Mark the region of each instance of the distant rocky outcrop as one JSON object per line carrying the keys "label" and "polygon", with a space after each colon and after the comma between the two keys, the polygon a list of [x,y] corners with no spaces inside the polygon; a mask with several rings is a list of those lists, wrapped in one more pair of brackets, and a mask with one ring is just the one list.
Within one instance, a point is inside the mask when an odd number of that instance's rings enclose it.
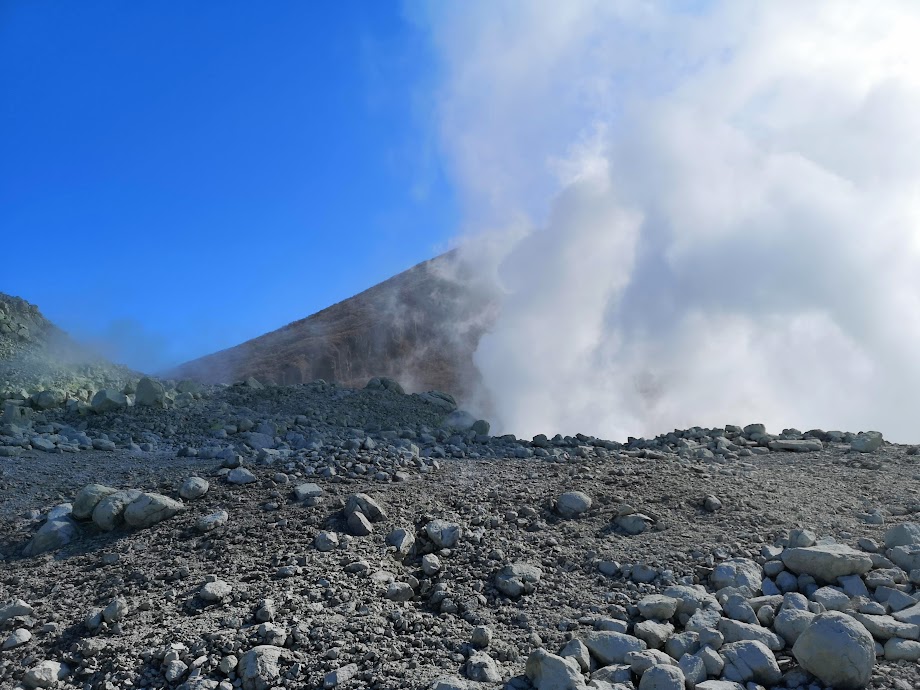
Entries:
{"label": "distant rocky outcrop", "polygon": [[187,378],[209,383],[230,383],[252,377],[267,383],[294,384],[323,379],[353,386],[364,385],[371,377],[389,377],[399,381],[408,391],[443,390],[463,398],[474,389],[480,377],[472,359],[480,338],[495,317],[498,304],[491,286],[477,284],[473,273],[455,251],[417,265],[359,294],[301,320],[237,346],[187,363],[166,374],[172,378]]}
{"label": "distant rocky outcrop", "polygon": [[37,307],[23,299],[0,293],[0,399],[30,400],[37,409],[46,409],[61,405],[68,399],[90,400],[95,392],[104,388],[122,389],[132,381],[137,381],[139,375],[125,367],[115,365],[73,339],[43,316]]}

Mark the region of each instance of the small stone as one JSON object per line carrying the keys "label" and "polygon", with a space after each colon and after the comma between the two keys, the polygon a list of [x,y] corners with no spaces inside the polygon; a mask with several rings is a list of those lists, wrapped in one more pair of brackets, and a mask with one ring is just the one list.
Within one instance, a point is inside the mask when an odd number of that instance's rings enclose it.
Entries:
{"label": "small stone", "polygon": [[429,576],[433,576],[441,570],[441,563],[438,557],[434,554],[427,554],[422,557],[421,567],[424,573]]}
{"label": "small stone", "polygon": [[496,683],[501,681],[502,677],[495,662],[489,655],[484,652],[475,652],[468,660],[466,666],[466,674],[469,679],[478,682]]}
{"label": "small stone", "polygon": [[324,677],[323,684],[323,688],[333,688],[345,683],[355,677],[359,671],[359,667],[353,662],[332,671],[327,672]]}
{"label": "small stone", "polygon": [[206,533],[219,527],[227,523],[230,515],[224,510],[219,510],[214,513],[204,516],[198,519],[195,524],[195,529],[201,533]]}
{"label": "small stone", "polygon": [[723,506],[722,502],[716,496],[712,495],[708,495],[704,498],[703,505],[704,509],[708,512],[715,512],[721,510]]}
{"label": "small stone", "polygon": [[385,597],[389,600],[399,602],[406,602],[411,600],[414,596],[414,591],[409,583],[399,582],[394,582],[389,584],[385,594]]}
{"label": "small stone", "polygon": [[495,585],[498,590],[510,598],[515,598],[533,592],[542,577],[542,571],[535,566],[524,563],[516,563],[505,567],[495,575]]}
{"label": "small stone", "polygon": [[120,598],[113,599],[105,608],[102,613],[104,619],[108,624],[121,620],[128,612],[129,608],[125,599],[118,597]]}
{"label": "small stone", "polygon": [[296,500],[302,502],[312,498],[320,498],[324,492],[321,487],[314,483],[305,483],[294,487],[293,492]]}
{"label": "small stone", "polygon": [[439,549],[452,548],[458,543],[461,535],[461,529],[458,524],[439,519],[431,521],[425,525],[424,529],[428,537]]}
{"label": "small stone", "polygon": [[474,628],[471,634],[470,643],[474,646],[480,648],[484,648],[490,645],[492,638],[492,630],[486,626],[481,625],[474,627]]}

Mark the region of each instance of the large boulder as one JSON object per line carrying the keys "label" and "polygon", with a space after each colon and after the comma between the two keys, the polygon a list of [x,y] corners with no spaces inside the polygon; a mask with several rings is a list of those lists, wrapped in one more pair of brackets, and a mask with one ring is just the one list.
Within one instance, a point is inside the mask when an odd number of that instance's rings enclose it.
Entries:
{"label": "large boulder", "polygon": [[872,560],[868,555],[841,544],[829,544],[798,548],[786,549],[782,555],[782,560],[786,567],[794,573],[810,575],[821,581],[834,584],[839,577],[850,575],[860,575],[869,571],[872,567]]}
{"label": "large boulder", "polygon": [[858,434],[851,442],[851,450],[864,453],[874,452],[882,446],[883,442],[883,438],[881,433],[876,431],[871,431]]}
{"label": "large boulder", "polygon": [[565,518],[572,518],[582,514],[591,508],[592,504],[592,499],[586,494],[580,491],[569,491],[560,495],[556,502],[555,509],[558,514]]}
{"label": "large boulder", "polygon": [[23,550],[23,555],[29,557],[55,550],[69,543],[77,533],[77,524],[67,515],[47,520],[31,539]]}
{"label": "large boulder", "polygon": [[374,377],[369,380],[365,387],[368,390],[385,390],[400,394],[405,394],[403,387],[394,379],[386,377]]}
{"label": "large boulder", "polygon": [[136,393],[135,404],[139,406],[154,407],[163,407],[166,403],[166,392],[165,388],[160,382],[148,377],[143,377],[138,383]]}
{"label": "large boulder", "polygon": [[591,654],[595,658],[603,665],[622,664],[627,654],[644,650],[648,647],[645,642],[631,635],[612,631],[591,631],[586,634],[583,640]]}
{"label": "large boulder", "polygon": [[128,400],[126,395],[120,391],[113,389],[104,389],[96,393],[91,400],[91,407],[94,412],[102,413],[124,409],[128,407]]}
{"label": "large boulder", "polygon": [[782,673],[772,651],[760,641],[740,641],[723,645],[718,651],[724,660],[723,679],[740,683],[753,682],[768,686],[772,686],[778,683],[782,677]]}
{"label": "large boulder", "polygon": [[285,648],[269,645],[260,645],[246,652],[240,659],[236,671],[237,675],[240,680],[243,690],[268,690],[276,685],[281,674],[280,663],[281,656],[285,653]]}
{"label": "large boulder", "polygon": [[713,571],[711,575],[713,586],[717,589],[728,587],[745,587],[755,594],[760,592],[763,579],[763,571],[760,565],[752,560],[745,558],[733,558],[720,563]]}
{"label": "large boulder", "polygon": [[841,690],[854,690],[865,687],[870,680],[875,659],[875,644],[872,636],[862,624],[844,613],[828,612],[817,616],[798,638],[793,647],[793,655],[804,669],[818,678],[825,684]]}
{"label": "large boulder", "polygon": [[124,512],[128,505],[142,495],[141,491],[130,489],[115,492],[105,497],[97,504],[92,513],[92,520],[99,528],[105,531],[111,531],[124,523]]}
{"label": "large boulder", "polygon": [[46,410],[62,406],[66,400],[66,396],[62,391],[56,390],[44,390],[35,394],[31,398],[31,402],[32,406],[40,410]]}
{"label": "large boulder", "polygon": [[131,528],[146,528],[175,515],[184,508],[183,503],[157,493],[143,493],[125,507],[124,520]]}
{"label": "large boulder", "polygon": [[586,686],[577,661],[573,658],[566,658],[554,655],[541,648],[537,648],[528,657],[525,668],[525,674],[537,690],[585,690]]}
{"label": "large boulder", "polygon": [[90,518],[94,510],[100,501],[112,494],[116,493],[117,489],[98,484],[91,484],[82,488],[78,493],[73,503],[72,514],[73,518],[80,520],[85,520]]}
{"label": "large boulder", "polygon": [[914,544],[920,544],[920,523],[907,522],[890,527],[885,533],[884,538],[885,547],[889,549],[900,546],[904,546]]}

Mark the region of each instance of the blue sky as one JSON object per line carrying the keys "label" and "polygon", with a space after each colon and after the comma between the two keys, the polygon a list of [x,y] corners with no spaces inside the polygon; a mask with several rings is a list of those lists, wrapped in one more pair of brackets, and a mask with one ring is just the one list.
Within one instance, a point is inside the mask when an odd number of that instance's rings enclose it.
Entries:
{"label": "blue sky", "polygon": [[458,226],[456,204],[439,161],[433,95],[435,55],[396,2],[78,2],[12,1],[0,3],[0,233],[5,259],[0,290],[34,301],[50,319],[80,337],[104,340],[128,364],[150,370],[231,346],[324,308],[443,250]]}

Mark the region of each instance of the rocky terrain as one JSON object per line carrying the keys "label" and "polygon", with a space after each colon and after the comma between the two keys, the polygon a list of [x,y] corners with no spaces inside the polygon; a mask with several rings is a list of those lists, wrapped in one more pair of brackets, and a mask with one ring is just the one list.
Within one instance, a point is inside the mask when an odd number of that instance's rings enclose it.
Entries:
{"label": "rocky terrain", "polygon": [[181,365],[168,375],[208,383],[230,383],[252,377],[267,383],[288,384],[305,383],[318,379],[333,380],[347,385],[360,386],[373,376],[388,376],[399,380],[409,391],[446,390],[465,397],[480,379],[472,358],[481,335],[495,317],[496,302],[490,288],[473,280],[468,267],[455,251],[420,264],[361,293],[299,321],[229,349]]}
{"label": "rocky terrain", "polygon": [[916,447],[887,443],[878,432],[768,430],[759,424],[676,431],[651,439],[606,440],[583,434],[526,439],[492,435],[489,424],[459,409],[452,395],[435,390],[410,394],[394,379],[375,376],[358,388],[324,380],[269,386],[253,377],[227,385],[147,378],[103,363],[87,377],[70,361],[51,361],[50,327],[28,304],[6,300],[4,323],[34,325],[3,330],[9,346],[0,422],[0,688],[342,689],[681,690],[912,688],[920,686],[920,469]]}

